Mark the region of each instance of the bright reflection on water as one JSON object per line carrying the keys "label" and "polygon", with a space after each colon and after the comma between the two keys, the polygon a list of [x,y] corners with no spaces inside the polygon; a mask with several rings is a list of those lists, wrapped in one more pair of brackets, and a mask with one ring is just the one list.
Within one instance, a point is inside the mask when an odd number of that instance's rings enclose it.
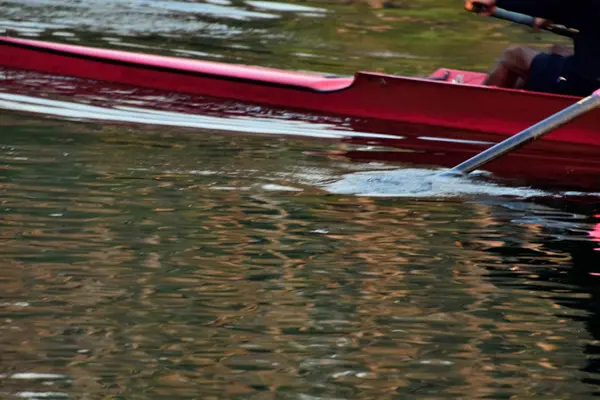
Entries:
{"label": "bright reflection on water", "polygon": [[0,93],[0,109],[25,112],[66,118],[72,120],[94,120],[116,122],[196,128],[212,129],[242,133],[255,133],[312,137],[327,139],[340,139],[344,137],[401,140],[402,136],[396,136],[373,133],[341,130],[332,125],[252,117],[223,118],[163,111],[133,107],[119,106],[112,108],[99,107],[62,101],[43,99],[26,96]]}

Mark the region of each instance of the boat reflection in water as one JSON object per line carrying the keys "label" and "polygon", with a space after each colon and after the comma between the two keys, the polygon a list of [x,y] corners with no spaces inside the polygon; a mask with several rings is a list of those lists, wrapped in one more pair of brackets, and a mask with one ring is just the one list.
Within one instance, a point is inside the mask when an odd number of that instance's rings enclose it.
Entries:
{"label": "boat reflection in water", "polygon": [[[449,168],[467,159],[502,139],[493,134],[395,122],[310,113],[302,113],[227,100],[159,91],[90,80],[54,76],[34,72],[5,69],[0,68],[0,93],[5,95],[3,108],[18,111],[28,111],[71,119],[104,121],[123,124],[159,124],[178,127],[202,128],[233,132],[314,137],[342,142],[339,149],[322,155],[340,157],[359,162],[379,161],[391,166],[416,165],[429,168]],[[528,145],[487,165],[485,169],[508,184],[533,186],[537,188],[593,192],[598,191],[600,164],[600,147],[541,140]],[[18,97],[16,104],[14,95],[32,97],[24,101]],[[47,103],[51,99],[67,103]],[[40,89],[45,94],[40,104]]]}
{"label": "boat reflection in water", "polygon": [[[493,219],[494,223],[509,226],[521,223],[524,229],[522,236],[510,237],[494,241],[481,241],[463,244],[466,248],[486,251],[500,260],[497,265],[480,265],[489,271],[490,282],[500,287],[509,287],[517,291],[524,290],[530,293],[538,293],[538,299],[552,302],[553,311],[545,315],[559,318],[564,325],[582,323],[591,337],[579,346],[579,351],[585,355],[585,362],[579,367],[580,381],[597,388],[600,383],[598,376],[600,372],[600,348],[597,344],[600,339],[600,256],[600,227],[597,201],[582,198],[578,201],[568,201],[558,198],[540,198],[526,202],[505,202],[502,207],[492,207],[497,212]],[[558,331],[548,332],[547,339],[538,338],[541,348],[562,334]],[[566,359],[573,355],[573,348],[562,350]],[[528,318],[532,320],[545,316],[531,314]],[[518,245],[534,238],[529,246]],[[561,353],[561,348],[548,347]],[[503,204],[497,201],[496,206]]]}
{"label": "boat reflection in water", "polygon": [[[600,181],[600,159],[598,155],[598,149],[575,145],[567,146],[544,142],[528,144],[526,147],[491,162],[484,169],[493,175],[494,180],[508,185],[529,186],[541,189],[556,190],[571,190],[589,192],[598,192]],[[385,147],[369,145],[360,139],[346,141],[351,144],[364,143],[363,147],[349,146],[348,150],[334,151],[327,154],[331,157],[340,157],[357,162],[375,161],[400,165],[417,165],[434,168],[441,167],[450,168],[488,148],[495,143],[494,139],[482,134],[467,140],[463,139],[451,140],[444,131],[427,126],[421,134],[414,132],[415,127],[404,127],[402,133],[406,136],[406,140],[389,144],[382,141]],[[431,135],[432,130],[439,136]]]}

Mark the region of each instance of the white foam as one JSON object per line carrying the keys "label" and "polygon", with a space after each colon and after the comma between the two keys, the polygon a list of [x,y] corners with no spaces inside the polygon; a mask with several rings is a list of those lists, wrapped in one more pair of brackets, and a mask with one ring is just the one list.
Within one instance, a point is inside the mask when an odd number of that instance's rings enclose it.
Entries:
{"label": "white foam", "polygon": [[493,183],[476,181],[467,177],[452,177],[440,176],[436,171],[423,169],[408,168],[400,170],[376,171],[364,171],[345,175],[341,180],[325,185],[324,189],[337,194],[352,194],[360,196],[383,197],[429,197],[433,198],[446,197],[458,197],[468,195],[482,195],[505,196],[524,198],[549,195],[547,192],[524,187],[518,188],[501,186]]}

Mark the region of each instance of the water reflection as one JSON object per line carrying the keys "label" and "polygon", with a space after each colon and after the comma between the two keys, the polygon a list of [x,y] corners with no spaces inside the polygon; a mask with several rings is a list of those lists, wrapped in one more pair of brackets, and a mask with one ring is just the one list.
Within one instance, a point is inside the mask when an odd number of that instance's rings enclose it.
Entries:
{"label": "water reflection", "polygon": [[[11,105],[2,111],[0,149],[0,397],[15,398],[269,398],[477,398],[528,397],[586,398],[598,394],[598,346],[596,198],[587,196],[502,197],[490,192],[462,194],[460,198],[378,198],[331,193],[322,189],[353,172],[452,163],[483,147],[490,138],[480,134],[468,142],[429,140],[443,135],[415,126],[382,127],[372,122],[303,114],[195,97],[2,72],[2,94]],[[141,46],[160,52],[214,57],[285,68],[350,73],[363,69],[425,74],[442,65],[486,68],[506,42],[525,37],[505,25],[486,25],[456,14],[455,4],[371,2],[374,7],[397,5],[368,14],[360,5],[326,4],[327,13],[305,7],[324,8],[322,3],[289,4],[252,2],[147,2],[86,2],[33,0],[25,2],[3,1],[0,27],[16,29],[20,35],[57,36],[65,40],[118,47]],[[548,148],[528,148],[523,154],[496,168],[512,177],[522,178],[524,160],[530,177],[557,176],[565,182],[565,165],[583,180],[580,186],[594,188],[597,162],[589,149],[568,149],[579,156],[569,165]],[[174,124],[106,124],[97,113],[128,118],[134,116],[197,123],[193,133]],[[261,128],[301,131],[297,136],[222,135],[215,129],[229,123],[233,132]],[[336,141],[306,140],[304,133],[336,135]],[[48,118],[52,110],[66,111],[61,118]],[[31,113],[31,106],[46,107],[42,115]],[[14,104],[28,107],[27,113],[14,112]]]}
{"label": "water reflection", "polygon": [[145,392],[145,398],[189,398],[202,393],[205,397],[244,398],[268,393],[285,398],[304,396],[328,398],[416,397],[505,396],[584,396],[591,393],[597,372],[586,358],[593,353],[596,314],[589,305],[593,291],[574,276],[594,267],[585,258],[597,253],[585,233],[593,230],[589,210],[561,211],[558,203],[474,197],[453,201],[377,198],[330,195],[305,182],[337,178],[350,166],[303,155],[301,149],[324,150],[331,145],[301,141],[273,141],[259,137],[184,135],[168,129],[157,132],[50,122],[42,128],[35,120],[11,120],[9,133],[2,138],[3,189],[0,267],[3,324],[3,392],[112,396]]}
{"label": "water reflection", "polygon": [[296,4],[287,3],[271,1],[252,1],[248,0],[244,2],[253,7],[263,9],[276,11],[291,12],[299,12],[311,15],[312,16],[317,15],[320,13],[326,13],[328,10],[324,8],[320,8]]}
{"label": "water reflection", "polygon": [[[517,218],[534,228],[536,234],[541,233],[545,236],[545,240],[535,242],[528,246],[516,246],[514,242],[496,243],[472,243],[470,247],[476,247],[500,255],[505,265],[511,265],[510,269],[498,265],[486,267],[497,277],[496,284],[535,293],[537,298],[550,299],[553,303],[553,315],[561,319],[561,324],[581,323],[585,325],[591,337],[591,341],[580,341],[571,345],[586,354],[586,359],[579,367],[579,377],[582,382],[593,385],[590,394],[598,395],[597,389],[593,387],[600,382],[596,375],[599,371],[597,360],[599,352],[595,343],[599,337],[600,318],[597,307],[598,252],[594,237],[594,233],[597,228],[596,207],[592,202],[575,202],[566,207],[569,212],[561,212],[551,208],[528,207],[528,215]],[[546,334],[546,339],[535,344],[546,352],[557,353],[562,359],[568,359],[570,350],[557,344],[566,333],[548,330]],[[515,205],[508,203],[505,207],[513,211],[502,210],[497,216],[498,223],[508,223],[514,221],[514,210],[524,210],[523,205]],[[557,369],[556,365],[551,362],[544,367]],[[554,379],[565,379],[562,373]],[[549,202],[551,206],[556,206],[557,202]]]}
{"label": "water reflection", "polygon": [[[599,167],[596,149],[589,146],[541,141],[530,144],[485,166],[485,171],[474,176],[476,180],[437,180],[437,193],[420,191],[422,179],[442,167],[452,167],[490,146],[498,140],[497,135],[380,120],[345,117],[314,112],[306,113],[223,99],[166,92],[123,85],[0,68],[0,108],[10,111],[85,122],[107,122],[113,124],[160,126],[188,128],[190,133],[203,129],[214,131],[265,135],[310,137],[345,142],[333,151],[306,153],[314,156],[376,165],[383,172],[365,175],[351,175],[328,189],[340,193],[355,193],[377,195],[439,196],[443,194],[453,196],[469,193],[503,194],[523,197],[564,195],[575,196],[581,192],[592,197],[597,188],[597,171]],[[398,166],[402,171],[388,171]],[[405,170],[416,165],[421,169]]]}
{"label": "water reflection", "polygon": [[352,74],[360,70],[424,76],[441,67],[454,67],[480,70],[487,69],[508,42],[520,42],[540,47],[540,38],[504,24],[492,24],[465,14],[455,4],[423,1],[408,6],[404,3],[381,1],[334,3],[251,1],[246,2],[153,0],[128,2],[123,0],[81,2],[70,0],[49,1],[41,0],[14,1],[10,0],[1,3],[0,31],[9,30],[17,36],[26,36],[65,42],[77,42],[92,46],[128,49],[133,46],[155,53],[177,55],[187,54],[192,57],[204,57],[203,53],[215,54],[226,61],[291,69],[319,71],[336,74]]}

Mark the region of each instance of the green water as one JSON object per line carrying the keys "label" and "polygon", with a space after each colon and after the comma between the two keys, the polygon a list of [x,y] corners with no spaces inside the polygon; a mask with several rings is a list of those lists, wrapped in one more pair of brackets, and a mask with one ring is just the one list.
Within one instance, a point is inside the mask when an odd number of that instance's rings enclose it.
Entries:
{"label": "green water", "polygon": [[[100,101],[90,93],[71,98],[31,79],[19,91],[0,85],[0,94],[16,94],[61,101],[70,116],[48,115],[31,105],[0,111],[0,398],[141,399],[288,399],[591,398],[599,394],[598,355],[599,324],[595,196],[577,202],[532,188],[485,182],[459,182],[448,192],[403,196],[395,182],[397,169],[412,173],[409,165],[325,156],[333,151],[345,151],[351,145],[328,134],[344,135],[345,121],[334,118],[311,122],[313,117],[244,109],[244,118],[234,119],[240,105],[199,103],[194,127],[103,121],[96,108],[79,115],[65,103],[85,105]],[[231,4],[162,1],[49,1],[2,2],[0,26],[50,40],[142,50],[204,58],[345,74],[364,69],[420,75],[442,66],[485,70],[504,46],[517,40],[544,47],[553,37],[463,14],[460,2],[395,2],[382,10],[348,2],[309,2],[284,11],[285,5],[235,2]],[[176,104],[172,94],[119,97],[113,89],[100,100],[105,107],[112,101],[145,107],[154,100]],[[389,196],[359,196],[336,189],[350,188]]]}

